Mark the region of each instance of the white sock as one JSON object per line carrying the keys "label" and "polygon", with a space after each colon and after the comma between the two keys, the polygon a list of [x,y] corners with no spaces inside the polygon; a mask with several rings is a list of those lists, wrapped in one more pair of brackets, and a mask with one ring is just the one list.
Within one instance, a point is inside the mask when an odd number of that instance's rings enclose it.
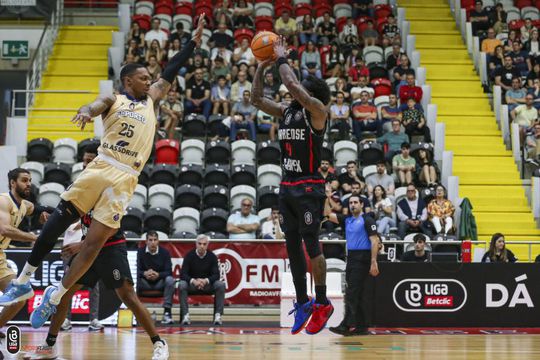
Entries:
{"label": "white sock", "polygon": [[57,305],[59,304],[63,296],[67,291],[68,289],[65,288],[62,283],[60,283],[57,289],[53,291],[52,295],[51,293],[50,301],[52,304]]}
{"label": "white sock", "polygon": [[26,262],[21,273],[20,274],[17,279],[13,280],[15,284],[24,284],[28,282],[29,282],[31,276],[37,269],[37,267],[31,265],[27,262]]}

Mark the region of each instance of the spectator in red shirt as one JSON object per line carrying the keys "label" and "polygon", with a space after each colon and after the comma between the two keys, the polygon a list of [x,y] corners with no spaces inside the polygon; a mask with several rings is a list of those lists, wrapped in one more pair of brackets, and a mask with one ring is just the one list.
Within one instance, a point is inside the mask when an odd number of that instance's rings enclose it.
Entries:
{"label": "spectator in red shirt", "polygon": [[379,137],[381,132],[381,127],[380,122],[377,118],[377,108],[369,103],[369,94],[365,91],[363,91],[360,96],[360,99],[355,101],[351,106],[351,108],[353,115],[353,131],[356,138],[359,142],[361,139],[361,133],[365,131],[371,131],[376,132]]}
{"label": "spectator in red shirt", "polygon": [[409,98],[413,98],[417,104],[420,104],[423,94],[422,88],[420,86],[416,86],[415,81],[415,74],[411,73],[406,75],[406,85],[402,85],[399,90],[399,95],[401,106],[407,108],[407,101]]}
{"label": "spectator in red shirt", "polygon": [[360,75],[361,76],[366,76],[368,79],[368,83],[369,81],[369,70],[365,65],[365,61],[361,58],[357,57],[356,60],[355,66],[350,68],[349,72],[348,73],[348,81],[351,86],[354,87],[358,85]]}

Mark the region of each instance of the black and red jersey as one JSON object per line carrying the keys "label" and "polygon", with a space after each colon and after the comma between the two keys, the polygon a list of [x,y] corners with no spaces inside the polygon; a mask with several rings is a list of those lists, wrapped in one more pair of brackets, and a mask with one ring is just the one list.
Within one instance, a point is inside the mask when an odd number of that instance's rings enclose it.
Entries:
{"label": "black and red jersey", "polygon": [[312,128],[310,114],[302,107],[289,106],[285,109],[283,118],[279,122],[278,138],[280,143],[281,151],[282,181],[282,185],[290,185],[295,186],[294,182],[301,180],[304,182],[323,180],[318,171],[321,159],[324,130],[318,131]]}
{"label": "black and red jersey", "polygon": [[[125,236],[122,230],[119,228],[117,232],[113,236],[109,237],[103,246],[104,247],[110,246],[126,242]],[[90,211],[81,218],[81,223],[82,237],[83,241],[88,232],[88,230],[92,221],[92,211]]]}

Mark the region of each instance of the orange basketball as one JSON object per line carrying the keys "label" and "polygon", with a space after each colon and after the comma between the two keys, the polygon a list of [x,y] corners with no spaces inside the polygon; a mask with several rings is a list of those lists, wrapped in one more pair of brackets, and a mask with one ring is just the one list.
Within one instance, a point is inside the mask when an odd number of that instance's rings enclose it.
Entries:
{"label": "orange basketball", "polygon": [[278,35],[272,32],[267,31],[263,31],[256,34],[253,38],[251,42],[251,48],[254,56],[258,61],[263,61],[272,57],[275,57],[273,47],[273,43],[278,39]]}

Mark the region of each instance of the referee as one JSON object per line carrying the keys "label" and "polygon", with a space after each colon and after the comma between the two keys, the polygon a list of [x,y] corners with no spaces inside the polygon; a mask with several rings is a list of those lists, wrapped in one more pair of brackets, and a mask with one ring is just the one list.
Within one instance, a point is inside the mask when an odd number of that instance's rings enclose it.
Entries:
{"label": "referee", "polygon": [[358,195],[352,195],[349,199],[349,216],[332,213],[329,207],[325,206],[325,219],[338,224],[345,229],[345,233],[347,252],[346,275],[345,312],[343,321],[336,327],[330,327],[331,332],[345,336],[366,335],[368,333],[364,310],[362,305],[365,280],[369,274],[375,277],[379,274],[377,259],[379,241],[376,224],[373,218],[363,213],[363,203]]}

